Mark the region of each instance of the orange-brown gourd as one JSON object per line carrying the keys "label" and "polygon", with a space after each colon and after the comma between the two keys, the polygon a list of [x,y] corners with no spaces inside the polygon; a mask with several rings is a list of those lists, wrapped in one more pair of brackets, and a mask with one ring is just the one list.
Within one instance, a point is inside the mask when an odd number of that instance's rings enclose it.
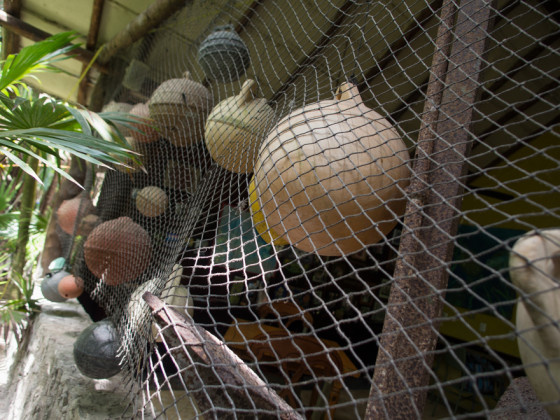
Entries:
{"label": "orange-brown gourd", "polygon": [[84,245],[84,256],[87,267],[97,277],[103,280],[109,285],[118,285],[135,279],[143,273],[149,265],[152,252],[151,241],[149,235],[143,228],[128,217],[121,217],[103,223],[96,227],[89,235]]}
{"label": "orange-brown gourd", "polygon": [[273,110],[264,98],[256,98],[257,85],[254,80],[248,79],[243,85],[239,95],[228,98],[219,103],[212,111],[208,117],[205,130],[205,142],[212,159],[222,167],[234,173],[253,173],[254,164],[260,144],[274,123],[275,115]]}
{"label": "orange-brown gourd", "polygon": [[204,135],[204,127],[207,116],[213,105],[213,99],[209,91],[200,83],[191,80],[190,73],[186,72],[183,78],[171,79],[164,82],[154,91],[148,103],[151,118],[155,120],[156,124],[162,135],[175,146],[186,147],[201,141]]}
{"label": "orange-brown gourd", "polygon": [[150,119],[150,114],[148,105],[144,103],[139,103],[134,105],[130,111],[130,114],[135,117],[142,118],[140,119],[146,120],[146,123],[135,123],[134,126],[141,131],[134,130],[130,130],[130,134],[137,142],[142,143],[151,143],[157,141],[159,138],[159,134],[155,128],[155,122]]}
{"label": "orange-brown gourd", "polygon": [[345,83],[339,87],[334,100],[325,100],[298,109],[281,120],[263,143],[255,167],[255,187],[267,224],[292,245],[302,250],[328,256],[348,254],[378,242],[394,228],[405,207],[403,190],[409,182],[408,151],[400,136],[387,120],[364,104],[355,85]]}
{"label": "orange-brown gourd", "polygon": [[61,279],[58,285],[58,291],[61,296],[67,299],[76,298],[80,296],[83,292],[84,288],[84,283],[82,279],[73,275],[68,275]]}
{"label": "orange-brown gourd", "polygon": [[74,232],[74,228],[77,221],[79,222],[84,216],[92,212],[94,209],[91,199],[80,194],[80,195],[68,200],[64,200],[59,207],[57,211],[57,222],[61,229],[66,233],[72,235]]}

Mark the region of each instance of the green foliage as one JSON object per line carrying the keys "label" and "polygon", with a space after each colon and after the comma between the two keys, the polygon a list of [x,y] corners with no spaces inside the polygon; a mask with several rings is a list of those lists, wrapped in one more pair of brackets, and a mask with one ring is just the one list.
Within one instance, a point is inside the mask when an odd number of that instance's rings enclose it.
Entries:
{"label": "green foliage", "polygon": [[63,157],[60,153],[73,155],[97,165],[104,165],[108,163],[120,164],[127,159],[135,159],[123,136],[116,127],[117,122],[128,126],[138,120],[128,116],[113,113],[97,114],[87,110],[74,108],[65,103],[45,95],[36,96],[21,80],[25,77],[33,77],[37,73],[43,71],[57,71],[53,63],[66,58],[65,54],[78,46],[70,44],[76,37],[74,33],[68,32],[52,36],[45,40],[24,48],[16,55],[10,55],[0,68],[0,155],[17,166],[41,183],[39,176],[29,165],[28,158],[34,158],[67,179],[73,180],[60,166]]}
{"label": "green foliage", "polygon": [[44,239],[48,218],[37,213],[35,196],[38,186],[51,181],[53,171],[65,178],[75,182],[60,166],[71,154],[95,165],[120,164],[125,161],[137,162],[134,152],[130,151],[122,133],[117,128],[117,123],[131,128],[131,124],[140,120],[126,115],[111,113],[95,113],[83,108],[78,108],[43,94],[37,95],[24,83],[23,78],[35,78],[39,72],[59,72],[54,63],[67,58],[66,54],[79,46],[71,43],[78,37],[75,33],[65,32],[26,47],[0,64],[0,322],[18,326],[23,319],[36,308],[36,302],[32,299],[33,283],[29,268],[33,268]]}

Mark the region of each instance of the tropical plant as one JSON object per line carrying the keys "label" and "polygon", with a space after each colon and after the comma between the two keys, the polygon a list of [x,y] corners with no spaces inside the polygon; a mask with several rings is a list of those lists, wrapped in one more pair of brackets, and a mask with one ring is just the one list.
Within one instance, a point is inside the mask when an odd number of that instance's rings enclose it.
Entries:
{"label": "tropical plant", "polygon": [[[30,236],[30,228],[36,201],[37,185],[43,183],[39,174],[41,168],[47,168],[76,183],[60,166],[69,154],[96,165],[121,164],[125,161],[137,161],[121,132],[116,128],[118,124],[131,127],[130,123],[138,121],[124,114],[97,114],[84,108],[78,108],[43,94],[38,95],[24,82],[23,78],[36,78],[37,72],[60,71],[53,64],[66,58],[79,44],[71,44],[78,36],[70,31],[52,36],[45,40],[23,48],[18,54],[8,56],[0,67],[0,168],[5,168],[0,182],[8,180],[11,174],[5,172],[6,168],[15,173],[20,172],[24,173],[21,186],[18,190],[18,208],[10,208],[10,212],[18,212],[18,224],[15,251],[10,260],[10,275],[3,285],[3,291],[0,295],[5,305],[18,306],[18,299],[25,298],[28,289],[22,286],[21,279],[26,277],[24,273],[27,246]],[[13,191],[13,187],[5,186],[0,189],[5,193]],[[8,201],[14,203],[8,194]]]}

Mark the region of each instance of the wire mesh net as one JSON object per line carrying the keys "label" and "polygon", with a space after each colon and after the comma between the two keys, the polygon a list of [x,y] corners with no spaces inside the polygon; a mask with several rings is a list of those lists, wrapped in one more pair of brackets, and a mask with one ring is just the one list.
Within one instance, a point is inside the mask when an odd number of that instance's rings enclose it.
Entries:
{"label": "wire mesh net", "polygon": [[559,28],[557,7],[550,1],[500,2],[472,1],[256,1],[193,1],[112,62],[113,77],[106,82],[105,110],[122,109],[152,121],[128,132],[131,144],[141,155],[142,165],[97,172],[89,192],[94,230],[65,232],[72,239],[73,273],[84,280],[85,293],[79,298],[94,321],[110,318],[118,341],[113,357],[118,358],[132,402],[126,416],[141,418],[447,418],[560,416],[559,264],[560,153],[558,125]]}

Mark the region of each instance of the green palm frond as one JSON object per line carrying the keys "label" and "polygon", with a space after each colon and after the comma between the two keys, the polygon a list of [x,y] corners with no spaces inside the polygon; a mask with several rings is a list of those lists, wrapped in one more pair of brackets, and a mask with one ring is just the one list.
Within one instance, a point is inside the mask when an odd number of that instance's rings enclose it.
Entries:
{"label": "green palm frond", "polygon": [[54,35],[44,40],[28,46],[24,48],[17,54],[8,56],[2,66],[0,73],[0,91],[4,91],[11,86],[19,82],[24,78],[35,73],[43,71],[58,71],[52,64],[62,59],[65,59],[64,55],[79,46],[71,43],[77,38],[77,34],[73,32],[65,32]]}

